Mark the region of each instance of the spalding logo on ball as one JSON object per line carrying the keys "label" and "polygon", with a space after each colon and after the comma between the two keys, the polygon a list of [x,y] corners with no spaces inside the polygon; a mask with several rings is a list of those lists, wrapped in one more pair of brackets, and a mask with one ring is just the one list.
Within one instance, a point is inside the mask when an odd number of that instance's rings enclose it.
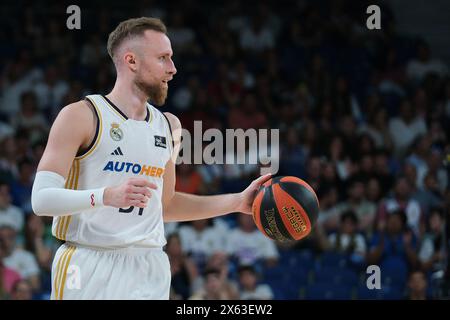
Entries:
{"label": "spalding logo on ball", "polygon": [[280,176],[269,180],[262,185],[257,194],[253,203],[252,210],[254,220],[259,230],[266,236],[272,239],[279,241],[299,240],[305,237],[309,234],[317,219],[319,210],[319,203],[316,195],[311,186],[301,179],[291,176]]}

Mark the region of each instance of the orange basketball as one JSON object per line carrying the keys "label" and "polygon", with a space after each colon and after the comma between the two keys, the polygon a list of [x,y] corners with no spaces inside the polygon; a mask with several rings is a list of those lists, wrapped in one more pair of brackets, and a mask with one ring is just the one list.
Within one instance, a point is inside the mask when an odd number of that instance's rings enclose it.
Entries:
{"label": "orange basketball", "polygon": [[258,228],[265,236],[278,241],[299,240],[307,236],[310,232],[317,219],[319,210],[319,202],[315,192],[310,185],[301,179],[291,176],[281,176],[270,179],[263,184],[253,202],[252,211],[254,220]]}

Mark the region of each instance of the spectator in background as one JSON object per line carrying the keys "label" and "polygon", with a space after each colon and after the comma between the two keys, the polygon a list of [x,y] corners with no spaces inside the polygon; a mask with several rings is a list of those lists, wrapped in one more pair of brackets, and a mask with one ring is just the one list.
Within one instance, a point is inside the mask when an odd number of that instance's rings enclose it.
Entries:
{"label": "spectator in background", "polygon": [[275,36],[272,29],[268,28],[265,24],[265,20],[262,20],[261,17],[253,17],[252,21],[250,26],[244,28],[240,36],[240,45],[242,49],[257,53],[263,52],[265,50],[273,48],[275,45]]}
{"label": "spectator in background", "polygon": [[423,186],[423,181],[425,173],[428,169],[427,160],[432,144],[431,135],[427,134],[417,138],[413,144],[411,153],[406,159],[407,164],[410,164],[414,166],[416,170],[416,181],[414,181],[414,185],[420,188]]}
{"label": "spectator in background", "polygon": [[36,94],[37,100],[39,104],[38,106],[40,110],[45,112],[49,116],[50,120],[51,118],[56,115],[62,105],[62,101],[64,97],[69,91],[69,86],[65,80],[61,79],[56,66],[52,65],[46,68],[45,73],[45,77],[39,82],[34,86],[34,93]]}
{"label": "spectator in background", "polygon": [[[343,146],[345,153],[349,159],[357,159],[358,153],[358,149],[354,146],[358,146],[358,136],[356,132],[357,128],[356,123],[352,116],[348,114],[343,114],[338,119],[338,130],[342,138]],[[350,169],[348,165],[347,166],[340,175],[342,180],[346,180],[352,173],[351,167]]]}
{"label": "spectator in background", "polygon": [[439,208],[433,208],[428,216],[427,231],[423,237],[420,247],[418,256],[421,264],[422,270],[425,272],[431,272],[431,273],[445,269],[446,253],[445,222],[442,210]]}
{"label": "spectator in background", "polygon": [[230,300],[236,297],[231,296],[225,285],[227,280],[222,278],[220,270],[216,269],[205,269],[204,275],[205,281],[203,287],[194,293],[189,299],[192,300]]}
{"label": "spectator in background", "polygon": [[418,44],[417,51],[417,58],[412,59],[407,66],[407,75],[410,80],[415,84],[420,83],[423,78],[429,73],[435,73],[442,77],[446,76],[448,73],[448,69],[446,65],[441,61],[436,59],[432,59],[431,51],[427,43],[422,41]]}
{"label": "spectator in background", "polygon": [[299,132],[293,128],[289,128],[286,133],[285,143],[281,147],[280,154],[281,152],[280,158],[283,159],[280,168],[280,175],[291,175],[300,177],[304,177],[306,171],[305,169],[307,156],[300,142],[299,136]]}
{"label": "spectator in background", "polygon": [[384,149],[376,151],[374,159],[375,161],[375,168],[374,170],[375,176],[379,182],[382,192],[382,197],[386,196],[389,191],[391,190],[394,183],[394,179],[393,174],[396,171],[392,167],[390,162],[389,153]]}
{"label": "spectator in background", "polygon": [[391,138],[388,126],[388,116],[385,108],[380,107],[368,115],[368,123],[360,126],[359,133],[367,133],[372,138],[375,143],[376,148],[384,148],[388,149],[388,150],[392,148],[392,138]]}
{"label": "spectator in background", "polygon": [[334,135],[330,140],[326,153],[328,160],[334,164],[339,171],[341,171],[341,168],[346,166],[346,150],[344,149],[343,138],[339,135]]}
{"label": "spectator in background", "polygon": [[411,193],[414,193],[417,189],[417,173],[415,168],[411,163],[405,162],[402,166],[402,174],[405,178],[409,185],[411,189]]}
{"label": "spectator in background", "polygon": [[408,294],[406,298],[408,300],[428,300],[431,298],[427,296],[427,292],[428,282],[425,275],[422,271],[414,271],[409,274],[407,285],[408,287]]}
{"label": "spectator in background", "polygon": [[320,179],[321,175],[322,161],[320,157],[316,156],[312,156],[308,158],[307,164],[307,168],[306,177],[305,181],[308,181],[308,183],[314,190],[318,190],[320,186]]}
{"label": "spectator in background", "polygon": [[309,158],[313,156],[313,152],[315,149],[318,142],[318,137],[317,128],[313,121],[306,121],[300,132],[300,136],[301,146],[303,151],[305,155]]}
{"label": "spectator in background", "polygon": [[240,294],[240,300],[269,300],[273,299],[274,295],[269,285],[261,283],[258,283],[258,275],[255,269],[251,266],[241,266],[238,271],[239,276]]}
{"label": "spectator in background", "polygon": [[396,180],[395,184],[393,197],[391,197],[382,202],[379,207],[376,219],[376,224],[385,224],[390,215],[398,210],[405,212],[407,226],[413,231],[416,236],[420,237],[422,230],[423,232],[424,223],[422,211],[418,202],[411,197],[411,188],[406,177],[402,176]]}
{"label": "spectator in background", "polygon": [[191,28],[187,27],[187,24],[184,20],[184,13],[180,11],[176,11],[171,14],[171,21],[168,26],[168,32],[174,51],[178,52],[179,54],[183,54],[189,51],[193,50],[195,42],[195,32]]}
{"label": "spectator in background", "polygon": [[436,207],[443,205],[443,196],[440,191],[438,183],[436,177],[430,173],[427,173],[425,176],[424,183],[422,187],[417,189],[412,196],[416,200],[417,200],[424,212],[426,217],[429,213],[431,208]]}
{"label": "spectator in background", "polygon": [[373,177],[369,179],[368,180],[365,187],[366,193],[366,199],[370,202],[375,205],[378,204],[381,199],[382,196],[380,184],[377,178]]}
{"label": "spectator in background", "polygon": [[350,210],[356,214],[358,221],[357,229],[366,233],[370,232],[374,222],[376,211],[376,206],[370,202],[365,199],[365,185],[362,179],[355,178],[348,182],[347,190],[348,200],[342,203],[338,207],[339,212],[344,212]]}
{"label": "spectator in background", "polygon": [[[317,100],[318,104],[324,102],[326,97],[331,93],[332,81],[330,73],[327,69],[327,67],[323,58],[320,54],[316,53],[311,59],[311,64],[306,68],[310,69],[307,71],[306,80],[310,89],[312,96]],[[328,106],[327,108],[328,110],[333,109],[330,101],[328,99],[327,103],[322,103],[322,114],[324,114],[323,110],[324,106]],[[292,27],[293,33],[298,31],[294,31],[298,25],[295,22]]]}
{"label": "spectator in background", "polygon": [[15,282],[13,287],[11,291],[11,300],[32,300],[33,296],[33,292],[31,284],[26,280],[19,280]]}
{"label": "spectator in background", "polygon": [[399,57],[398,50],[394,47],[389,47],[387,53],[388,54],[383,55],[383,60],[381,68],[381,77],[382,79],[378,89],[384,94],[393,94],[399,96],[404,96],[405,92],[404,87],[406,83],[406,77],[405,68],[403,63]]}
{"label": "spectator in background", "polygon": [[273,241],[264,236],[256,227],[256,226],[251,215],[238,215],[238,228],[231,231],[228,240],[228,253],[236,259],[237,265],[252,265],[256,263],[262,263],[269,266],[273,266],[277,264],[278,260],[278,251]]}
{"label": "spectator in background", "polygon": [[362,121],[362,117],[358,101],[354,93],[352,93],[349,87],[348,80],[342,75],[337,77],[335,84],[334,93],[332,94],[334,102],[334,113],[341,115],[351,115],[356,122],[358,123]]}
{"label": "spectator in background", "polygon": [[358,217],[353,211],[349,210],[342,213],[340,220],[339,231],[335,233],[330,234],[328,238],[328,247],[326,249],[342,253],[349,257],[354,263],[362,264],[365,262],[366,250],[366,241],[363,235],[358,232]]}
{"label": "spectator in background", "polygon": [[10,189],[8,185],[0,182],[0,224],[4,223],[5,224],[9,224],[13,226],[17,230],[22,230],[24,223],[24,213],[20,208],[15,206],[11,204],[11,196]]}
{"label": "spectator in background", "polygon": [[106,48],[104,42],[100,38],[98,34],[91,34],[89,40],[82,46],[80,56],[80,64],[84,66],[93,68],[99,65],[102,58],[106,57]]}
{"label": "spectator in background", "polygon": [[[217,251],[212,254],[208,259],[205,270],[218,270],[220,273],[220,278],[223,285],[223,289],[226,293],[231,299],[238,299],[239,295],[237,283],[234,280],[236,277],[237,270],[234,265],[230,261],[228,255],[224,252]],[[206,279],[202,279],[203,284]]]}
{"label": "spectator in background", "polygon": [[228,122],[229,128],[240,129],[238,128],[245,130],[253,128],[254,129],[258,129],[265,128],[268,123],[267,117],[263,111],[259,109],[257,99],[253,93],[247,92],[243,97],[241,105],[233,105],[229,113],[228,118]]}
{"label": "spectator in background", "polygon": [[358,162],[359,170],[360,171],[354,175],[364,182],[368,182],[371,178],[375,177],[375,160],[374,153],[364,153],[366,154],[362,154]]}
{"label": "spectator in background", "polygon": [[180,192],[199,194],[203,194],[205,190],[202,179],[202,176],[195,170],[195,166],[183,163],[177,167],[176,178],[176,190]]}
{"label": "spectator in background", "polygon": [[45,295],[50,296],[51,290],[51,276],[52,260],[57,248],[57,244],[53,237],[49,239],[45,232],[45,225],[42,217],[32,214],[28,214],[26,220],[24,249],[33,254],[38,264],[40,271],[41,292],[44,299]]}
{"label": "spectator in background", "polygon": [[17,235],[17,231],[13,225],[4,223],[0,225],[0,242],[2,245],[3,255],[3,262],[5,266],[19,273],[22,278],[30,281],[34,292],[39,292],[41,287],[40,278],[40,272],[38,264],[35,257],[29,252],[18,247],[16,239]]}
{"label": "spectator in background", "polygon": [[341,187],[342,183],[338,175],[336,167],[333,163],[327,161],[323,161],[321,171],[320,184],[323,185],[328,185]]}
{"label": "spectator in background", "polygon": [[436,148],[432,148],[429,153],[427,160],[427,170],[425,174],[431,173],[430,174],[434,175],[437,180],[439,189],[442,194],[448,189],[449,183],[448,181],[449,177],[448,172],[448,168],[443,167],[443,163],[444,157],[442,151]]}
{"label": "spectator in background", "polygon": [[20,110],[20,98],[23,93],[31,90],[35,82],[40,78],[41,74],[37,68],[32,69],[29,59],[29,55],[22,51],[17,55],[20,56],[16,60],[6,64],[0,84],[1,93],[0,100],[0,114],[4,114],[8,118],[12,119]]}
{"label": "spectator in background", "polygon": [[4,258],[6,253],[4,249],[3,241],[0,237],[0,300],[7,299],[13,290],[14,284],[21,280],[20,274],[14,270],[4,265]]}
{"label": "spectator in background", "polygon": [[16,132],[23,130],[28,131],[30,139],[31,144],[35,142],[44,138],[48,129],[48,124],[42,113],[39,113],[37,109],[37,102],[36,95],[32,91],[28,91],[21,95],[21,109],[19,113],[13,118],[11,122]]}
{"label": "spectator in background", "polygon": [[401,210],[397,210],[389,214],[385,224],[380,221],[377,226],[377,231],[372,237],[367,258],[367,262],[370,264],[378,264],[383,271],[383,264],[395,261],[397,270],[398,268],[407,272],[407,270],[415,267],[417,263],[417,256],[416,252],[417,244],[417,239],[407,226],[406,217],[405,213]]}
{"label": "spectator in background", "polygon": [[187,253],[196,264],[199,269],[202,270],[209,256],[218,251],[225,252],[227,248],[226,242],[223,241],[227,238],[224,230],[213,225],[213,219],[203,219],[190,222],[190,224],[183,225],[179,229],[179,233],[184,253]]}
{"label": "spectator in background", "polygon": [[168,256],[170,263],[172,277],[171,282],[171,294],[173,294],[172,299],[179,299],[177,298],[187,299],[191,294],[198,277],[198,271],[194,262],[183,252],[180,238],[177,233],[173,233],[167,238],[167,242],[165,250]]}
{"label": "spectator in background", "polygon": [[0,154],[0,169],[3,177],[3,181],[10,183],[18,176],[18,170],[17,161],[19,160],[17,152],[16,140],[14,136],[9,136],[0,142],[0,150],[3,150]]}
{"label": "spectator in background", "polygon": [[15,130],[12,125],[9,124],[1,120],[1,112],[0,115],[0,141],[1,141],[7,137],[13,135],[13,134]]}
{"label": "spectator in background", "polygon": [[27,160],[23,160],[18,163],[19,171],[19,177],[11,185],[11,193],[14,206],[15,205],[25,212],[32,212],[31,203],[31,194],[33,183],[35,168],[32,162]]}
{"label": "spectator in background", "polygon": [[326,233],[336,232],[338,230],[339,222],[340,217],[342,212],[341,210],[341,206],[338,202],[339,197],[338,192],[336,186],[332,185],[322,185],[318,191],[319,200],[320,204],[320,209],[318,217],[318,221],[319,223]]}
{"label": "spectator in background", "polygon": [[334,137],[338,136],[333,134],[335,130],[335,115],[333,110],[334,106],[331,100],[327,98],[319,105],[315,107],[315,111],[314,118],[317,118],[317,126],[320,130],[321,136],[331,137],[330,136]]}
{"label": "spectator in background", "polygon": [[394,155],[399,158],[404,157],[406,154],[408,149],[417,137],[426,134],[427,127],[423,118],[417,115],[409,100],[405,99],[400,103],[400,108],[399,117],[391,118],[389,124],[389,130],[391,138],[393,142],[394,151]]}

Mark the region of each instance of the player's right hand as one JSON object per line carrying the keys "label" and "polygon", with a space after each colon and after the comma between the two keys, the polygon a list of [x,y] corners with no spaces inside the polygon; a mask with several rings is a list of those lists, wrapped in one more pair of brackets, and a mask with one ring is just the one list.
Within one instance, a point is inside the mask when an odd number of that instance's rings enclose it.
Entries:
{"label": "player's right hand", "polygon": [[105,206],[110,206],[118,208],[121,208],[133,206],[143,208],[147,207],[148,200],[150,199],[152,195],[150,189],[156,190],[157,186],[153,183],[144,178],[130,178],[123,183],[117,186],[105,188],[103,198],[103,202]]}

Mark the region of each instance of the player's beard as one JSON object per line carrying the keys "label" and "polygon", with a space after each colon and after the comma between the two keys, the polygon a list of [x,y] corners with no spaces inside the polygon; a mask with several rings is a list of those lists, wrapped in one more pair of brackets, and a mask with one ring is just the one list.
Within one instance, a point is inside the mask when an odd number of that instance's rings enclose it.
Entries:
{"label": "player's beard", "polygon": [[162,82],[156,83],[150,83],[138,78],[135,81],[137,87],[149,97],[150,102],[156,105],[157,106],[161,106],[165,103],[166,97],[167,99],[168,87],[164,86]]}

